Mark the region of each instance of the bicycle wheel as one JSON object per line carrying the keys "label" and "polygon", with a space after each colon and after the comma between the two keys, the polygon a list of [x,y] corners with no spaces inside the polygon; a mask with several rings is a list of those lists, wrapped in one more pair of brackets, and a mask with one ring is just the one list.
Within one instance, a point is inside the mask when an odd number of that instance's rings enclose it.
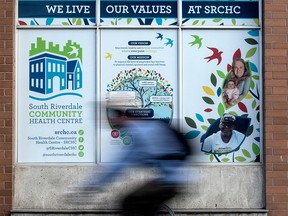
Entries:
{"label": "bicycle wheel", "polygon": [[162,205],[158,211],[155,216],[165,216],[169,215],[172,216],[176,216],[174,212],[168,205],[164,204],[162,204]]}

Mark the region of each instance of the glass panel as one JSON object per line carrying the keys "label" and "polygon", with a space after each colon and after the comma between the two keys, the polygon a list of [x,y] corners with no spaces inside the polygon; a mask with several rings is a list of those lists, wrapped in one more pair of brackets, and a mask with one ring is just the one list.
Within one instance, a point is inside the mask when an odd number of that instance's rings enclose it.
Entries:
{"label": "glass panel", "polygon": [[[18,138],[22,141],[18,143],[18,162],[95,162],[96,135],[95,132],[95,112],[94,108],[96,90],[95,83],[96,78],[95,67],[95,30],[73,30],[73,35],[70,30],[38,30],[19,30],[19,34],[18,79],[20,80],[18,88],[19,99],[18,120]],[[47,64],[47,60],[58,66],[68,63],[64,73],[53,70],[49,74],[47,70],[42,73],[32,73],[28,67],[30,61],[41,61]],[[76,80],[69,80],[70,75],[76,72],[75,66],[79,67],[80,71],[83,75],[76,86]],[[62,37],[55,37],[55,34],[60,34]],[[68,86],[68,81],[74,85]],[[82,60],[85,55],[85,61]]]}
{"label": "glass panel", "polygon": [[[177,97],[177,30],[162,30],[105,30],[101,31],[101,38],[105,38],[101,44],[101,90],[103,97],[106,95],[106,101],[109,106],[117,105],[126,107],[131,115],[136,118],[146,117],[163,119],[168,124],[172,123],[172,119],[177,119],[177,106],[178,102]],[[114,161],[117,154],[124,146],[128,147],[131,143],[131,138],[126,135],[124,131],[111,121],[107,121],[106,111],[103,111],[101,118],[103,122],[101,129],[101,162],[110,162]],[[105,109],[105,103],[102,108]]]}
{"label": "glass panel", "polygon": [[[187,138],[191,140],[194,149],[200,154],[192,158],[198,162],[259,162],[260,154],[260,97],[260,85],[259,81],[260,73],[259,30],[226,30],[224,35],[223,31],[211,30],[183,30],[183,90],[184,88],[183,100],[184,120],[183,125]],[[231,119],[221,119],[225,113],[231,114]],[[212,144],[210,140],[214,136]]]}

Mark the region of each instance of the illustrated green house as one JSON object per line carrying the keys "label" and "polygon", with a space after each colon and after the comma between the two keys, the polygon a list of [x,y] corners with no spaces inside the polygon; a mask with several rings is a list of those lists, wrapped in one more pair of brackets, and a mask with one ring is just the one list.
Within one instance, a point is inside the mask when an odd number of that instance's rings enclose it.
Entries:
{"label": "illustrated green house", "polygon": [[82,88],[82,71],[80,63],[78,59],[69,60],[65,57],[45,52],[33,57],[29,58],[29,90],[32,91],[43,94],[49,94],[55,91],[60,91],[69,89],[72,90],[76,90]]}

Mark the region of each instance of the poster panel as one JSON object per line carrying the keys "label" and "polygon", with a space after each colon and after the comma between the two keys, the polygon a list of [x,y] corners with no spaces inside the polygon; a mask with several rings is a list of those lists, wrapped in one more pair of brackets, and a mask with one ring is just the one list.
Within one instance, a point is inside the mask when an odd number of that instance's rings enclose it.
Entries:
{"label": "poster panel", "polygon": [[233,1],[227,0],[206,1],[200,0],[182,0],[182,25],[187,26],[259,26],[259,0],[237,0]]}
{"label": "poster panel", "polygon": [[18,25],[23,26],[27,25],[32,26],[79,26],[96,25],[96,0],[59,0],[18,0]]}
{"label": "poster panel", "polygon": [[[95,150],[96,148],[95,109],[95,79],[96,75],[95,62],[95,30],[74,30],[72,35],[69,30],[57,30],[20,30],[18,39],[17,88],[17,98],[18,162],[96,162]],[[62,36],[55,38],[55,34]]]}
{"label": "poster panel", "polygon": [[145,25],[152,26],[160,26],[177,25],[177,0],[121,0],[101,0],[100,7],[101,25],[116,26],[141,26]]}
{"label": "poster panel", "polygon": [[101,38],[106,40],[101,40],[101,90],[103,101],[101,116],[102,123],[101,128],[101,162],[112,162],[117,160],[118,153],[124,149],[128,148],[132,143],[131,137],[125,133],[125,131],[113,124],[107,117],[106,105],[115,104],[119,102],[120,106],[129,107],[127,113],[136,118],[154,118],[161,119],[169,124],[173,124],[173,119],[177,117],[177,90],[177,51],[177,30],[168,30],[160,29],[158,30],[132,30],[128,31],[122,30],[105,30],[101,31]]}
{"label": "poster panel", "polygon": [[194,160],[200,162],[259,162],[262,149],[260,137],[261,128],[260,117],[261,92],[259,79],[260,75],[260,63],[259,38],[260,30],[185,30],[183,32],[183,101],[183,111],[184,117],[183,126],[186,136],[191,142],[193,147],[198,153]]}

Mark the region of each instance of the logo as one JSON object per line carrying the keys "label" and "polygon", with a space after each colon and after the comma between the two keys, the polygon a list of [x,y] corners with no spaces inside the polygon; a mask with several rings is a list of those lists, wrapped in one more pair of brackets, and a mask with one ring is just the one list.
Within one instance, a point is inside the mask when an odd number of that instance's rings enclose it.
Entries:
{"label": "logo", "polygon": [[114,138],[118,138],[120,136],[120,132],[117,130],[115,129],[111,131],[111,136]]}
{"label": "logo", "polygon": [[82,49],[79,44],[70,40],[62,47],[58,44],[53,44],[53,42],[48,42],[39,37],[36,43],[32,43],[29,55],[29,89],[31,93],[30,98],[37,100],[49,100],[53,98],[65,95],[72,95],[81,97],[83,96],[76,91],[82,88],[83,71],[82,70]]}

